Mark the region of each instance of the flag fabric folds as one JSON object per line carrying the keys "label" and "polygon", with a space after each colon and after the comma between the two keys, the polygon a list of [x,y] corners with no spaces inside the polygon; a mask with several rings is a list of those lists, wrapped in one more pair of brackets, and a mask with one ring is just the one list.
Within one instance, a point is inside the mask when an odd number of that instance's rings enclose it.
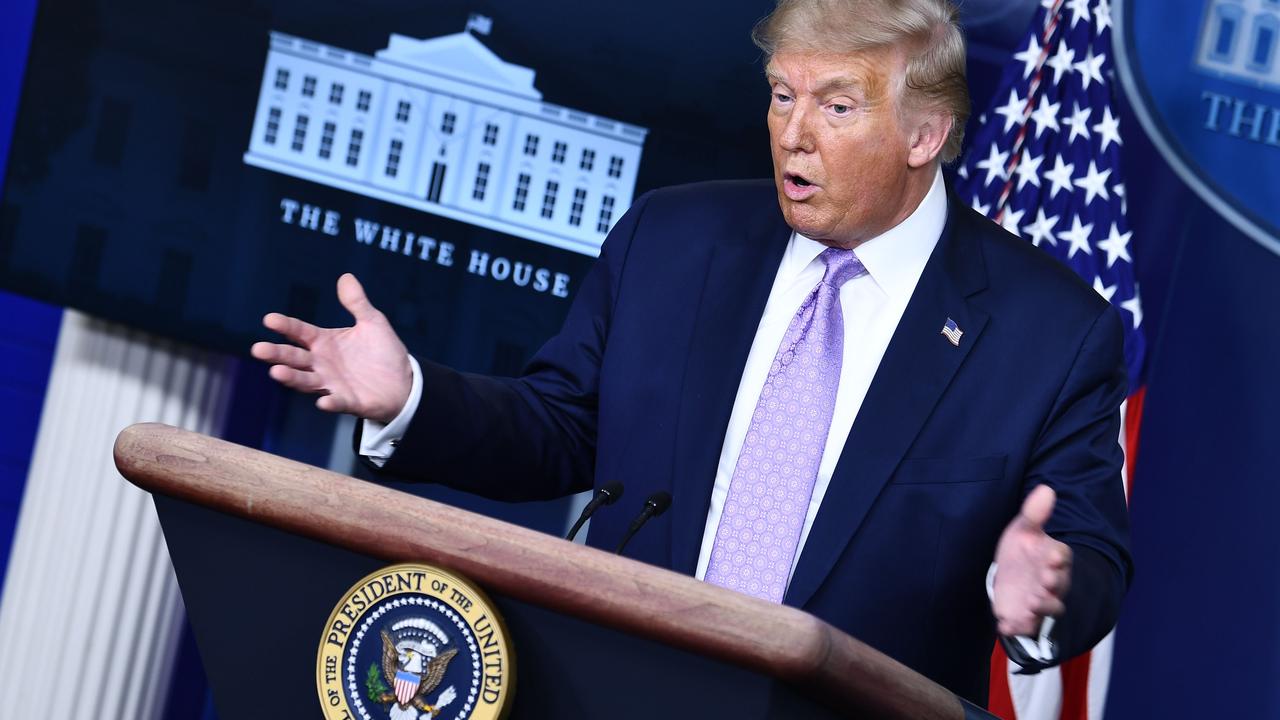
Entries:
{"label": "flag fabric folds", "polygon": [[[1005,68],[990,106],[982,115],[957,170],[956,191],[971,206],[1067,265],[1119,310],[1125,329],[1125,356],[1131,389],[1120,440],[1126,449],[1126,479],[1132,470],[1141,404],[1145,345],[1142,333],[1142,307],[1134,270],[1125,186],[1120,163],[1123,143],[1113,100],[1115,87],[1110,0],[1042,0],[1028,31]],[[1110,636],[1091,653],[1059,668],[1031,676],[1008,675],[1008,663],[997,644],[992,663],[991,711],[1001,717],[1034,720],[1100,718],[1110,671]]]}

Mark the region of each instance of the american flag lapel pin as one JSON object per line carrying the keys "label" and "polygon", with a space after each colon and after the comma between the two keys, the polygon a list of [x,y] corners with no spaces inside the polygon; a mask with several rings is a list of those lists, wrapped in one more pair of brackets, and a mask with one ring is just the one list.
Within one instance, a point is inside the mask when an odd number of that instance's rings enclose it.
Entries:
{"label": "american flag lapel pin", "polygon": [[953,346],[958,347],[963,333],[954,320],[948,317],[940,333],[947,338]]}

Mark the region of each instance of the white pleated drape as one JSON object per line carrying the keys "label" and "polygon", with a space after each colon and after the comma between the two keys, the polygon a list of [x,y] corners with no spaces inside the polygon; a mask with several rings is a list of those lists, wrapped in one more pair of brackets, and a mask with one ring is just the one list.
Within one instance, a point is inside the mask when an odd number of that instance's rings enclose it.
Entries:
{"label": "white pleated drape", "polygon": [[151,497],[121,478],[112,461],[112,447],[117,432],[134,422],[157,421],[209,434],[221,433],[235,360],[113,325],[68,309],[63,318],[0,605],[0,693],[5,706],[26,717],[108,720],[153,720],[163,713],[183,621],[181,598]]}

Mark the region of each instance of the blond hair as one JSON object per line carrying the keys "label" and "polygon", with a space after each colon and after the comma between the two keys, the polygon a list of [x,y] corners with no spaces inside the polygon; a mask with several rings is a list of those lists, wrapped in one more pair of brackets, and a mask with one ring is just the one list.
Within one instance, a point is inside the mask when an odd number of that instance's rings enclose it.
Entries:
{"label": "blond hair", "polygon": [[898,45],[906,50],[907,58],[903,97],[904,105],[941,110],[951,118],[951,127],[939,155],[943,162],[949,162],[960,155],[965,123],[971,111],[966,76],[966,54],[964,38],[957,21],[958,12],[949,0],[779,0],[774,11],[757,23],[752,32],[752,39],[765,54],[766,61],[781,49],[851,52]]}

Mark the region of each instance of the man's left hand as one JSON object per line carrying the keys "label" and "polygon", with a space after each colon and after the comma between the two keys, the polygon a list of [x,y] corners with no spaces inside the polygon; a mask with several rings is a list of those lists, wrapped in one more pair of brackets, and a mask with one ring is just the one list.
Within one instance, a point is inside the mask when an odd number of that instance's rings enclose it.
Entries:
{"label": "man's left hand", "polygon": [[995,559],[997,567],[994,582],[993,611],[998,623],[998,633],[1007,636],[1023,635],[1034,636],[1039,634],[1041,622],[1045,617],[1061,615],[1065,608],[1063,601],[1070,584],[1072,559],[1071,547],[1047,535],[1043,529],[1053,511],[1057,495],[1052,488],[1042,485],[1035,488],[1026,498],[1019,514],[1005,529],[998,544]]}

